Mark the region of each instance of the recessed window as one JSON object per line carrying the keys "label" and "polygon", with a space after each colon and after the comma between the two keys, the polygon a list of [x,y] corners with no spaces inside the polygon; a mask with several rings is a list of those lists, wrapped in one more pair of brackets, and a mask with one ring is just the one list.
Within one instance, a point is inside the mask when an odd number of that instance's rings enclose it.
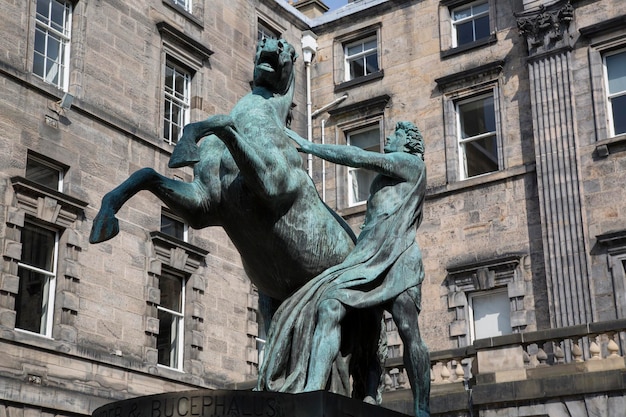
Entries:
{"label": "recessed window", "polygon": [[186,223],[185,223],[179,218],[166,212],[161,212],[161,220],[160,231],[170,236],[174,237],[178,239],[186,242],[188,237],[188,228]]}
{"label": "recessed window", "polygon": [[172,145],[176,144],[182,133],[183,127],[189,122],[190,114],[190,91],[192,75],[189,70],[170,59],[167,58],[165,68],[164,99],[164,118],[163,131],[164,141]]}
{"label": "recessed window", "polygon": [[71,31],[72,4],[68,1],[56,0],[37,0],[36,9],[36,19],[34,43],[33,68],[33,73],[48,83],[52,84],[66,91],[68,86],[68,77]]}
{"label": "recessed window", "polygon": [[278,39],[280,36],[280,34],[262,21],[260,19],[257,23],[257,41],[261,41],[263,39]]}
{"label": "recessed window", "polygon": [[59,167],[45,161],[29,155],[27,159],[26,171],[25,176],[26,178],[39,184],[57,191],[63,191],[63,170]]}
{"label": "recessed window", "polygon": [[192,12],[192,0],[171,0],[172,3],[177,6],[190,13]]}
{"label": "recessed window", "polygon": [[486,38],[490,37],[489,8],[488,2],[476,2],[467,4],[451,10],[453,38],[453,47],[457,47]]}
{"label": "recessed window", "polygon": [[379,71],[378,54],[378,43],[376,35],[353,42],[344,45],[345,67],[345,81],[365,76]]}
{"label": "recessed window", "polygon": [[471,338],[474,340],[504,335],[512,333],[510,300],[506,288],[505,289],[470,294],[469,299],[470,304]]}
{"label": "recessed window", "polygon": [[185,283],[184,277],[165,271],[164,270],[162,274],[159,278],[159,288],[161,296],[160,303],[157,308],[159,323],[159,333],[157,337],[158,364],[172,368],[182,370],[184,327]]}
{"label": "recessed window", "polygon": [[529,319],[534,313],[526,308],[525,297],[532,297],[532,291],[527,284],[530,271],[523,266],[527,260],[526,256],[512,255],[497,259],[483,260],[473,264],[464,264],[446,268],[449,274],[445,284],[449,289],[448,300],[448,307],[454,310],[455,318],[449,327],[449,335],[457,341],[459,346],[470,346],[474,340],[489,337],[499,336],[522,331],[531,323]]}
{"label": "recessed window", "polygon": [[390,358],[394,358],[401,357],[402,355],[401,350],[401,346],[399,345],[389,345],[388,348],[387,357]]}
{"label": "recessed window", "polygon": [[606,84],[608,107],[608,113],[610,121],[611,135],[614,136],[626,133],[626,49],[621,51],[605,55],[604,57]]}
{"label": "recessed window", "polygon": [[16,315],[16,328],[50,337],[52,336],[52,330],[58,251],[58,233],[54,230],[42,227],[34,223],[25,222],[21,235],[22,252],[21,259],[18,264],[19,288],[15,303]]}
{"label": "recessed window", "polygon": [[499,170],[499,150],[496,126],[496,118],[493,92],[488,94],[464,100],[457,103],[458,144],[459,148],[461,178],[464,179]]}
{"label": "recessed window", "polygon": [[[347,167],[348,195],[349,205],[352,206],[366,202],[369,196],[370,187],[377,174],[376,172],[361,168]],[[356,146],[368,151],[381,152],[381,136],[380,125],[377,124],[372,126],[347,133],[347,144],[351,146]]]}

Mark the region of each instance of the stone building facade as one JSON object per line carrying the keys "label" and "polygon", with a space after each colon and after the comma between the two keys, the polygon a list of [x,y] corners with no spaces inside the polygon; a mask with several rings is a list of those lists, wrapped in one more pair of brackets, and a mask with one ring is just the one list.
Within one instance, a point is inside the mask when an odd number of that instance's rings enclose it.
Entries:
{"label": "stone building facade", "polygon": [[[119,212],[121,235],[105,243],[91,246],[86,239],[103,195],[140,168],[149,166],[169,177],[189,182],[192,170],[166,168],[181,125],[229,110],[250,89],[251,61],[258,36],[282,36],[299,49],[292,129],[316,142],[348,144],[378,151],[399,120],[415,121],[425,138],[428,185],[424,216],[417,237],[423,251],[426,273],[420,329],[431,351],[433,415],[546,416],[621,415],[625,406],[626,235],[624,186],[626,129],[626,4],[619,0],[509,0],[359,0],[331,12],[316,0],[290,4],[282,0],[166,0],[126,2],[114,0],[0,0],[6,17],[0,24],[0,92],[0,249],[2,253],[0,288],[0,383],[1,415],[87,415],[106,402],[147,394],[198,388],[245,387],[255,376],[259,358],[258,295],[245,275],[237,251],[220,228],[190,230],[150,193],[139,193]],[[304,158],[320,194],[357,232],[363,220],[369,173]],[[410,411],[401,355],[403,348],[390,318],[384,405]]]}

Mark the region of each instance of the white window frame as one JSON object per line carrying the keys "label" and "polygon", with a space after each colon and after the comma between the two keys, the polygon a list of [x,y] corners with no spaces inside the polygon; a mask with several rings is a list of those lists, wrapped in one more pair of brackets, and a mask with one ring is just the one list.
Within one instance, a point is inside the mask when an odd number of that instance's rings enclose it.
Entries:
{"label": "white window frame", "polygon": [[187,12],[191,13],[192,11],[192,0],[171,0],[173,4],[180,7],[186,11]]}
{"label": "white window frame", "polygon": [[[69,80],[70,52],[71,38],[72,16],[73,7],[71,2],[66,0],[37,0],[36,4],[48,2],[48,17],[40,15],[35,9],[35,39],[38,32],[43,33],[45,44],[43,54],[35,50],[35,42],[33,39],[33,74],[38,77],[64,91],[68,92]],[[63,26],[60,30],[51,24],[50,19],[52,3],[56,3],[61,4],[64,8],[64,18]],[[48,56],[48,46],[51,38],[57,38],[59,42],[59,53],[57,59],[51,60]],[[35,72],[35,61],[37,56],[43,57],[43,74],[39,74]],[[53,82],[55,77],[57,77],[57,81]],[[51,64],[48,68],[49,60]]]}
{"label": "white window frame", "polygon": [[[348,206],[352,207],[365,204],[368,200],[357,200],[352,185],[352,179],[356,172],[366,170],[363,168],[356,168],[347,166],[346,169],[346,181],[348,192]],[[382,152],[382,124],[380,120],[372,124],[354,129],[346,132],[346,144],[352,146],[350,140],[351,136],[357,134],[378,129],[379,133],[379,143],[378,152]]]}
{"label": "white window frame", "polygon": [[[377,66],[377,72],[380,71],[380,58],[378,40],[378,35],[374,33],[373,35],[361,38],[357,40],[351,41],[344,44],[344,80],[349,81],[353,79],[357,79],[370,74],[372,73],[367,73],[366,57],[376,54]],[[359,59],[363,59],[363,66],[366,73],[363,75],[352,77],[351,74],[351,67],[350,63]],[[363,45],[363,51],[351,55],[348,54],[348,49],[357,45]],[[373,40],[374,40],[376,46],[373,48],[365,49],[365,44]]]}
{"label": "white window frame", "polygon": [[[473,40],[469,42],[459,45],[457,37],[457,25],[465,23],[469,21],[474,21],[486,15],[489,16],[490,12],[489,1],[478,0],[474,2],[468,3],[455,7],[450,10],[450,18],[452,34],[452,47],[455,48],[459,46],[466,45],[472,42],[477,42],[476,36],[475,25],[473,25]],[[457,20],[454,19],[454,13],[459,10],[468,8],[469,6],[472,11],[470,16]],[[475,6],[484,5],[482,4],[487,4],[487,10],[476,14],[474,14],[473,10]]]}
{"label": "white window frame", "polygon": [[[167,275],[177,278],[181,284],[181,291],[180,312],[157,305],[157,318],[159,311],[171,315],[174,319],[172,323],[172,332],[169,334],[174,334],[174,330],[176,336],[170,340],[170,364],[174,364],[174,366],[157,363],[158,366],[183,372],[183,359],[185,332],[185,318],[186,296],[186,277],[168,270]],[[158,336],[157,338],[157,348],[158,346]]]}
{"label": "white window frame", "polygon": [[611,93],[609,87],[608,71],[607,62],[607,57],[614,55],[622,54],[626,54],[626,49],[619,49],[619,50],[608,52],[602,55],[602,60],[603,64],[604,84],[606,93],[606,97],[607,115],[609,122],[609,127],[610,137],[613,137],[617,135],[625,134],[626,132],[616,134],[615,129],[615,122],[613,117],[613,113],[612,100],[616,98],[622,97],[626,95],[626,89],[618,92]]}
{"label": "white window frame", "polygon": [[[474,178],[494,172],[496,172],[502,169],[502,161],[503,159],[501,141],[499,131],[499,114],[497,88],[494,87],[486,92],[476,95],[455,101],[455,109],[459,165],[460,180],[464,180],[470,178]],[[494,106],[495,130],[466,138],[462,138],[461,115],[461,111],[460,107],[465,104],[484,99],[492,96]],[[497,152],[497,169],[481,174],[468,176],[467,159],[465,148],[468,143],[487,138],[495,136]]]}
{"label": "white window frame", "polygon": [[[63,192],[64,180],[64,169],[52,163],[48,162],[43,159],[29,154],[27,158],[27,162],[33,162],[40,165],[51,169],[58,173],[58,178],[57,185],[55,189],[56,191]],[[30,180],[30,178],[26,174],[26,178]]]}
{"label": "white window frame", "polygon": [[[53,323],[56,289],[58,261],[59,239],[59,234],[58,230],[45,227],[38,223],[27,221],[26,223],[34,227],[48,230],[55,234],[55,240],[53,249],[52,270],[48,271],[20,261],[17,263],[18,267],[41,274],[47,277],[47,281],[44,285],[44,290],[45,294],[42,299],[42,314],[40,324],[40,331],[36,333],[26,329],[16,328],[16,330],[49,338],[52,338]],[[22,241],[22,247],[26,243]],[[16,305],[16,309],[20,307]]]}
{"label": "white window frame", "polygon": [[[175,145],[182,134],[184,126],[189,123],[190,119],[191,105],[191,91],[192,71],[178,63],[178,62],[167,54],[165,62],[163,88],[164,97],[163,108],[164,112],[163,117],[163,140],[170,145]],[[173,72],[172,76],[174,82],[176,79],[176,74],[181,74],[183,79],[183,97],[178,97],[174,90],[169,91],[166,82],[169,67]],[[179,110],[179,115],[178,120],[172,120],[171,113],[166,110],[170,106],[176,106]],[[179,127],[179,133],[176,138],[172,138],[174,126]]]}
{"label": "white window frame", "polygon": [[[499,288],[493,289],[492,290],[476,292],[468,294],[468,312],[470,328],[470,344],[476,340],[476,325],[474,315],[474,303],[477,298],[492,296],[497,295],[504,295],[504,296],[509,304],[509,325],[510,331],[502,334],[503,335],[512,334],[511,318],[510,303],[510,299],[508,293],[507,287],[503,287]],[[487,337],[495,337],[499,335],[493,335]]]}

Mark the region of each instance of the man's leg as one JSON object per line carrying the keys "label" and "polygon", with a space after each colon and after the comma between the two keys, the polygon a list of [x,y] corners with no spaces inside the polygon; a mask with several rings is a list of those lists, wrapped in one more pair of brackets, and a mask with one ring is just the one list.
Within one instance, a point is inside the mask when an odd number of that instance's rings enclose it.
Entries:
{"label": "man's leg", "polygon": [[430,417],[429,405],[430,385],[430,363],[428,350],[420,335],[418,324],[419,307],[421,295],[420,286],[409,289],[399,295],[392,303],[390,311],[397,327],[404,346],[404,363],[415,401],[415,417]]}
{"label": "man's leg", "polygon": [[317,321],[314,333],[306,385],[305,384],[304,391],[309,391],[324,390],[327,385],[333,363],[339,352],[341,341],[341,322],[346,314],[346,309],[338,300],[332,299],[322,301],[317,312]]}

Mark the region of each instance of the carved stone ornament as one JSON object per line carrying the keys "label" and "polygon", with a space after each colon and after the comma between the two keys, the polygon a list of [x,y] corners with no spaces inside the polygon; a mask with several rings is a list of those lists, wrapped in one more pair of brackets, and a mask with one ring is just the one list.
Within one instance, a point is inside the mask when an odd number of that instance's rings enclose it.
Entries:
{"label": "carved stone ornament", "polygon": [[530,48],[535,48],[554,44],[563,39],[564,35],[568,28],[574,17],[574,7],[568,2],[558,1],[548,6],[541,5],[539,8],[533,10],[517,14],[517,26],[521,36],[525,37]]}

